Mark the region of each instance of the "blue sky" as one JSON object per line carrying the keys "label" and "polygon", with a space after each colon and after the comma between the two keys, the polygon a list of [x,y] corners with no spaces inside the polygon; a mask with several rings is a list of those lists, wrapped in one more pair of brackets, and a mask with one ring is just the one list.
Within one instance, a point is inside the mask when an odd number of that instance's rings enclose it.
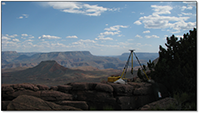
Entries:
{"label": "blue sky", "polygon": [[36,52],[79,51],[89,51],[95,55],[120,55],[125,52],[129,52],[128,49],[134,49],[138,52],[159,52],[159,45],[165,47],[166,37],[169,37],[173,34],[178,37],[182,37],[183,34],[196,27],[196,2],[143,2],[136,2],[132,1],[128,2],[17,2],[1,1],[1,17],[2,51],[32,52]]}

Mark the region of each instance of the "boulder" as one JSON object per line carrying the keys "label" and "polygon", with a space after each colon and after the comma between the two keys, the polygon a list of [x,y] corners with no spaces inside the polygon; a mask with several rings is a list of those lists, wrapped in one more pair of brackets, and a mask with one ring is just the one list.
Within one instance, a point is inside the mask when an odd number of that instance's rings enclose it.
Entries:
{"label": "boulder", "polygon": [[69,90],[71,90],[72,86],[68,85],[58,85],[57,87],[59,88],[56,90],[63,92],[68,93]]}
{"label": "boulder", "polygon": [[86,101],[61,101],[56,103],[60,105],[65,105],[75,107],[83,110],[87,110],[88,109],[88,105],[87,105]]}
{"label": "boulder", "polygon": [[36,86],[40,89],[38,90],[49,90],[49,87],[45,85],[39,84]]}
{"label": "boulder", "polygon": [[134,87],[130,85],[126,84],[127,85],[121,84],[120,84],[108,83],[113,87],[114,91],[114,95],[119,96],[129,95],[133,95]]}
{"label": "boulder", "polygon": [[168,98],[161,99],[157,101],[147,104],[141,107],[140,110],[178,110],[177,106],[178,108],[178,103],[176,99],[167,97]]}
{"label": "boulder", "polygon": [[7,105],[12,101],[1,101],[1,108],[3,111],[7,110]]}
{"label": "boulder", "polygon": [[6,85],[2,86],[2,90],[1,88],[2,92],[1,90],[2,94],[2,100],[12,100],[13,99],[12,94],[14,93],[14,89],[12,87],[8,86],[4,86]]}
{"label": "boulder", "polygon": [[122,96],[117,98],[117,102],[119,105],[119,110],[131,110],[135,109],[135,108],[137,104],[136,103],[136,98],[138,97],[134,96]]}
{"label": "boulder", "polygon": [[80,109],[69,106],[63,106],[50,102],[48,102],[36,97],[26,95],[22,95],[20,96],[19,96],[8,104],[7,109],[8,110],[10,111],[13,110],[29,111],[36,110],[80,110]]}
{"label": "boulder", "polygon": [[96,91],[92,91],[89,90],[85,91],[71,91],[72,95],[73,95],[73,99],[79,101],[86,101],[90,110],[91,106],[92,107],[99,110],[103,109],[105,106],[109,106],[110,108],[110,106],[114,108],[116,108],[116,98],[114,98],[112,93],[104,92]]}
{"label": "boulder", "polygon": [[38,91],[39,89],[36,85],[28,83],[25,83],[21,84],[14,84],[10,86],[13,87],[15,89],[20,90],[21,88],[25,89],[29,89],[34,91]]}
{"label": "boulder", "polygon": [[107,84],[99,83],[98,83],[95,88],[95,90],[100,91],[111,93],[113,92],[113,87]]}
{"label": "boulder", "polygon": [[94,93],[96,92],[92,91],[71,91],[72,97],[73,95],[73,100],[83,101],[87,101],[88,99],[93,101],[94,99],[93,100],[94,96]]}
{"label": "boulder", "polygon": [[135,89],[134,91],[134,95],[150,95],[155,93],[153,92],[155,92],[151,83],[144,83],[140,85],[140,87]]}
{"label": "boulder", "polygon": [[49,90],[57,91],[58,89],[58,87],[56,86],[51,86]]}
{"label": "boulder", "polygon": [[14,90],[11,86],[7,85],[8,86],[3,85],[5,86],[2,86],[2,92],[7,93],[13,93],[14,91]]}
{"label": "boulder", "polygon": [[7,93],[3,92],[2,93],[2,100],[12,100],[20,95],[29,95],[39,97],[40,95],[40,91],[35,91],[29,90],[23,89],[25,90],[21,90],[10,92],[11,93],[5,92]]}
{"label": "boulder", "polygon": [[139,87],[141,88],[136,88],[134,91],[134,95],[150,95],[154,93],[152,92],[154,92],[152,88],[148,87]]}
{"label": "boulder", "polygon": [[27,90],[20,90],[15,92],[11,95],[14,99],[15,98],[21,95],[28,95],[38,97],[40,97],[41,91],[37,91]]}
{"label": "boulder", "polygon": [[53,91],[43,90],[45,91],[41,91],[40,98],[44,100],[51,101],[55,101],[68,100],[72,100],[72,95],[70,94],[65,93],[57,91]]}
{"label": "boulder", "polygon": [[75,83],[73,83],[71,84],[72,88],[73,91],[82,90],[88,90],[89,89],[88,84],[89,83],[77,82]]}
{"label": "boulder", "polygon": [[137,109],[142,106],[144,106],[144,105],[152,102],[156,100],[155,97],[148,95],[144,95],[146,96],[135,96],[135,103],[137,104],[135,108]]}
{"label": "boulder", "polygon": [[96,87],[98,83],[87,83],[88,89],[91,90],[95,90],[95,86]]}

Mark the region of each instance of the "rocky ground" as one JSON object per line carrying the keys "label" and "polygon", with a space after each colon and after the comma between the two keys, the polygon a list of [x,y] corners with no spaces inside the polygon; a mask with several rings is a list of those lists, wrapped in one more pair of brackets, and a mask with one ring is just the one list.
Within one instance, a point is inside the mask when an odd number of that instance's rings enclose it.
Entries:
{"label": "rocky ground", "polygon": [[[76,110],[74,111],[83,110],[150,110],[154,109],[153,106],[158,106],[164,107],[170,104],[175,102],[175,100],[171,98],[168,98],[168,93],[165,87],[159,84],[159,90],[162,96],[162,100],[158,98],[157,92],[154,88],[155,85],[151,83],[145,83],[143,82],[139,83],[133,82],[129,82],[125,85],[121,84],[107,83],[86,83],[79,82],[75,83],[68,83],[68,84],[49,87],[45,85],[25,83],[21,84],[2,84],[1,90],[2,92],[2,110]],[[168,102],[162,102],[166,100]]]}

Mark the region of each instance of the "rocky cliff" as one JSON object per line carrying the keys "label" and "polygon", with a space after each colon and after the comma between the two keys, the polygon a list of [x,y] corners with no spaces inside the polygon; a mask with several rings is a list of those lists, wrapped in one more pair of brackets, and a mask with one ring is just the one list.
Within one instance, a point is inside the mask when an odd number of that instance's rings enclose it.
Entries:
{"label": "rocky cliff", "polygon": [[[45,85],[25,83],[21,84],[2,84],[2,110],[137,110],[144,105],[152,102],[158,100],[157,92],[154,88],[155,85],[151,83],[143,83],[129,82],[126,85],[110,83],[88,83],[77,82],[73,83],[68,83],[68,84],[49,87]],[[166,88],[161,85],[160,87],[160,91],[162,95],[162,99],[168,96],[168,91],[167,93]]]}
{"label": "rocky cliff", "polygon": [[4,69],[20,67],[31,67],[38,64],[42,61],[50,60],[54,60],[64,67],[73,68],[83,66],[90,66],[95,67],[99,69],[113,68],[116,69],[122,69],[124,65],[124,62],[119,60],[118,58],[110,57],[96,56],[92,55],[89,51],[69,51],[65,52],[58,52],[40,53],[36,53],[30,56],[29,52],[26,56],[26,53],[8,52],[2,52],[2,64],[1,68]]}

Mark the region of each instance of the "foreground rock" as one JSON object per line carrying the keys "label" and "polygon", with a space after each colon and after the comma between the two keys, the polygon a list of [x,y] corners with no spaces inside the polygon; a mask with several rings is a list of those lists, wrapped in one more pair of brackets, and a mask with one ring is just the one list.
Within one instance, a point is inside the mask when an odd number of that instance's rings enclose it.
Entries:
{"label": "foreground rock", "polygon": [[21,95],[19,96],[8,104],[7,109],[8,110],[24,110],[22,111],[27,110],[80,110],[80,109],[69,106],[62,106],[51,102],[45,101],[39,98],[31,96],[25,95]]}
{"label": "foreground rock", "polygon": [[177,103],[176,99],[172,98],[165,98],[151,103],[149,104],[144,105],[141,109],[140,107],[140,110],[177,110],[178,105],[178,101]]}
{"label": "foreground rock", "polygon": [[88,106],[86,102],[84,101],[60,101],[62,102],[57,102],[57,104],[70,106],[82,109],[83,110],[87,110],[88,108]]}
{"label": "foreground rock", "polygon": [[[2,84],[2,108],[4,110],[8,109],[8,110],[51,110],[44,104],[48,104],[53,111],[54,109],[49,105],[53,105],[53,107],[59,107],[54,110],[62,110],[62,106],[69,106],[84,110],[92,110],[90,109],[101,110],[109,109],[116,110],[137,110],[147,104],[155,101],[159,99],[158,96],[158,91],[160,92],[163,98],[168,97],[168,91],[162,86],[151,83],[147,83],[143,82],[139,83],[135,82],[129,82],[128,84],[102,83],[90,83],[78,82],[68,83],[68,84],[49,87],[45,85],[27,84],[29,83],[19,84]],[[31,99],[33,96],[37,105],[31,105],[32,100]],[[24,94],[26,97],[26,102],[21,99]],[[44,109],[40,107],[45,107]],[[18,101],[22,100],[22,102]]]}

